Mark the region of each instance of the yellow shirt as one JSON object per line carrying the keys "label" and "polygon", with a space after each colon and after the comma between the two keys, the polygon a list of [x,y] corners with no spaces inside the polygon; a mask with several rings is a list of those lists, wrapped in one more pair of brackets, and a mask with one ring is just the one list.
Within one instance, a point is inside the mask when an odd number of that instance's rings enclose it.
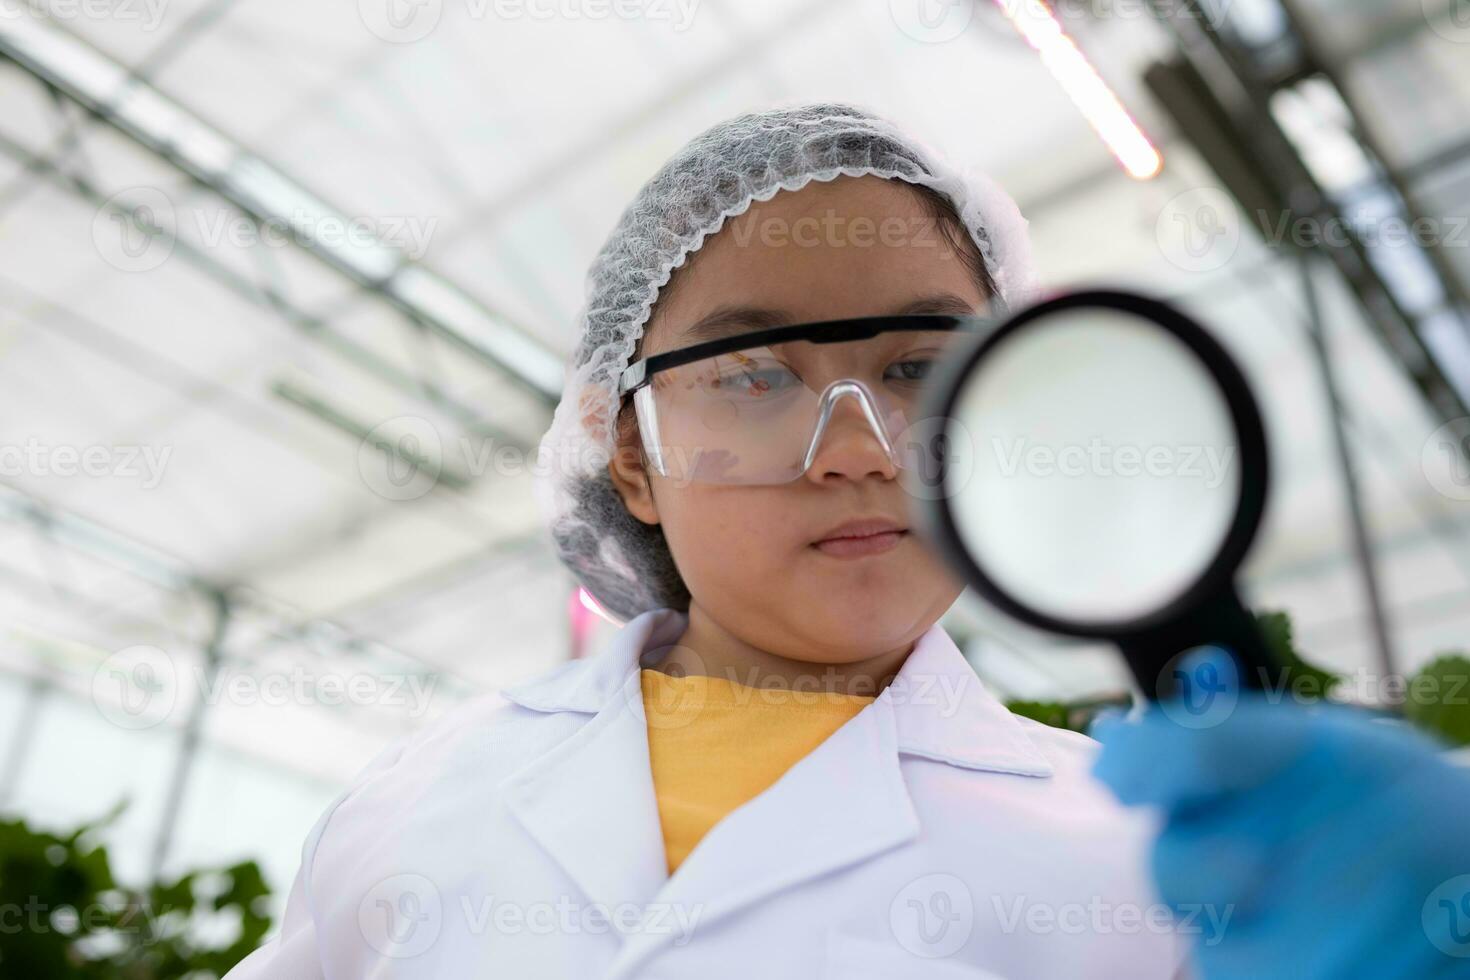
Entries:
{"label": "yellow shirt", "polygon": [[701,839],[720,819],[773,784],[777,779],[875,698],[830,692],[778,690],[748,686],[721,678],[702,676],[675,677],[652,669],[641,669],[641,682],[648,732],[649,754],[669,872],[673,872]]}

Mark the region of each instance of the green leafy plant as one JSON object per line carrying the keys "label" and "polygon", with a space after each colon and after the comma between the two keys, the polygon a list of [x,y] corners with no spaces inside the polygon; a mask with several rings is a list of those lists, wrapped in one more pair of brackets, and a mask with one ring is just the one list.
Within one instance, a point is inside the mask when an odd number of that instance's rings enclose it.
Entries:
{"label": "green leafy plant", "polygon": [[96,832],[121,814],[125,802],[100,819],[64,835],[38,830],[19,819],[0,819],[0,977],[58,980],[163,980],[220,977],[259,944],[270,924],[267,884],[254,860],[216,869],[201,869],[139,889],[121,886],[113,876],[106,849],[96,842]]}
{"label": "green leafy plant", "polygon": [[[1454,746],[1470,746],[1470,658],[1461,653],[1443,653],[1405,681],[1403,713],[1406,720]],[[1284,610],[1256,612],[1255,616],[1268,644],[1285,668],[1282,675],[1284,691],[1297,701],[1321,700],[1334,694],[1345,678],[1310,662],[1297,647],[1290,617]],[[1129,697],[1119,696],[1073,702],[1010,701],[1006,706],[1015,713],[1052,726],[1086,732],[1100,709],[1115,705],[1128,706]]]}
{"label": "green leafy plant", "polygon": [[1256,621],[1268,645],[1285,669],[1283,673],[1287,688],[1300,699],[1319,699],[1328,695],[1342,682],[1342,676],[1309,663],[1298,650],[1295,644],[1293,628],[1289,615],[1282,611],[1255,612]]}
{"label": "green leafy plant", "polygon": [[1405,708],[1405,717],[1421,728],[1434,733],[1455,746],[1470,746],[1470,659],[1462,654],[1444,654],[1431,661],[1410,680]]}

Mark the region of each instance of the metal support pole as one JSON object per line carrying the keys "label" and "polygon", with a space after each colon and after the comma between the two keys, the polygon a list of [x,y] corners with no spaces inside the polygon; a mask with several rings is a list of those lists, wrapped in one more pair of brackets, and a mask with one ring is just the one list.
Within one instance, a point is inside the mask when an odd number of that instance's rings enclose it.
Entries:
{"label": "metal support pole", "polygon": [[1395,661],[1386,614],[1384,610],[1373,548],[1364,513],[1360,485],[1347,435],[1345,412],[1322,318],[1313,267],[1314,255],[1304,248],[1297,253],[1306,313],[1307,332],[1322,380],[1333,436],[1338,467],[1348,509],[1353,550],[1370,616],[1377,665],[1383,679],[1393,675]]}
{"label": "metal support pole", "polygon": [[10,750],[0,771],[0,807],[4,807],[16,794],[24,764],[35,736],[41,705],[52,683],[44,676],[38,675],[30,679],[22,709],[15,717]]}
{"label": "metal support pole", "polygon": [[212,594],[215,605],[215,622],[211,637],[205,648],[201,695],[193,704],[181,737],[179,754],[175,765],[155,842],[150,868],[152,881],[159,881],[175,830],[180,809],[197,754],[205,714],[210,706],[204,693],[213,690],[221,661],[223,643],[231,618],[229,597],[221,590]]}

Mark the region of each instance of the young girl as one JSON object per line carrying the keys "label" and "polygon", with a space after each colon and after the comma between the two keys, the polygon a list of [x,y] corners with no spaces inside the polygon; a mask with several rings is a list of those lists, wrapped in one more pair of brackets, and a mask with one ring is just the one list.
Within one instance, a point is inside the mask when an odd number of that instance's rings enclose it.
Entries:
{"label": "young girl", "polygon": [[963,587],[910,530],[902,442],[927,370],[954,340],[955,316],[1013,308],[1030,290],[1023,222],[1008,198],[980,177],[964,178],[890,123],[849,105],[812,105],[741,116],[700,134],[657,173],[628,208],[592,267],[583,329],[564,396],[543,443],[550,527],[562,558],[601,605],[627,622],[606,650],[466,706],[380,754],[309,832],[280,933],[230,974],[243,978],[454,977],[910,977],[1164,980],[1180,972],[1184,946],[1146,880],[1147,824],[1121,809],[1089,775],[1094,742],[1015,717],[984,689],[938,621]]}

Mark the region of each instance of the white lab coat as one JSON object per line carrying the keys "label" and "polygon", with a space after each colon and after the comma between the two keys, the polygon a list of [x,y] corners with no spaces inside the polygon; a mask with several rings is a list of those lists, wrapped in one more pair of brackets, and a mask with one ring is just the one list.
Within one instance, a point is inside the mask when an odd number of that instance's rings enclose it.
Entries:
{"label": "white lab coat", "polygon": [[763,793],[731,813],[707,834],[672,877],[668,875],[650,769],[639,675],[640,659],[676,641],[688,619],[682,613],[657,609],[633,619],[595,657],[566,664],[496,695],[476,699],[381,753],[309,831],[280,932],[229,973],[230,980],[346,980],[350,978],[692,978],[970,978],[974,980],[1164,980],[1180,972],[1186,946],[1162,919],[1145,872],[1150,819],[1119,807],[1088,774],[1096,743],[1013,716],[983,687],[949,636],[937,625],[922,636],[891,686]]}

